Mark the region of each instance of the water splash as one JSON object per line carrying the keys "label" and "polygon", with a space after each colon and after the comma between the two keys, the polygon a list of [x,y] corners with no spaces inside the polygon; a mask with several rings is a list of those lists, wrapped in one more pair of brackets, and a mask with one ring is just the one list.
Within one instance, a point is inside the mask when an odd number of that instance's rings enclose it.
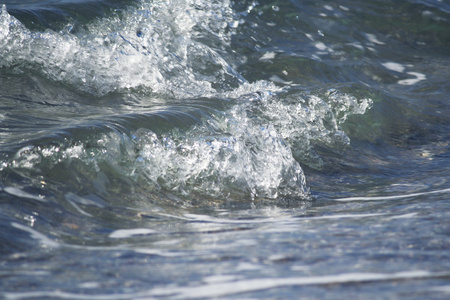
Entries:
{"label": "water splash", "polygon": [[[105,19],[99,19],[87,24],[86,29],[73,33],[69,30],[32,32],[7,13],[5,5],[1,8],[0,43],[1,67],[9,72],[33,71],[55,82],[66,84],[77,90],[102,97],[115,91],[122,92],[137,90],[156,106],[154,92],[169,105],[173,98],[183,100],[189,108],[189,99],[200,97],[221,102],[223,107],[203,111],[200,117],[183,128],[173,126],[166,130],[156,130],[138,119],[145,118],[150,124],[153,117],[143,112],[137,112],[140,116],[126,116],[119,112],[112,118],[92,121],[91,117],[81,118],[70,132],[80,132],[77,139],[69,134],[50,144],[35,142],[29,143],[1,162],[1,169],[26,169],[46,175],[62,164],[68,169],[79,162],[96,175],[85,176],[90,178],[102,173],[114,172],[145,187],[145,192],[172,194],[183,199],[195,197],[227,200],[264,198],[310,199],[310,192],[300,164],[320,169],[323,162],[312,146],[317,141],[333,148],[345,147],[350,140],[340,127],[350,114],[363,114],[371,105],[371,99],[360,99],[332,90],[323,95],[292,90],[286,91],[272,83],[261,81],[249,83],[238,74],[227,61],[233,30],[236,26],[230,1],[199,2],[192,0],[146,2]],[[125,119],[137,126],[121,126]],[[93,121],[98,131],[88,131]]]}
{"label": "water splash", "polygon": [[[96,135],[90,135],[87,140],[64,140],[62,144],[27,146],[17,151],[13,159],[4,161],[4,167],[44,170],[52,169],[59,164],[65,164],[69,168],[72,161],[80,161],[96,172],[105,172],[105,163],[123,177],[145,186],[146,193],[170,193],[187,200],[196,195],[201,198],[228,199],[269,198],[308,199],[310,194],[300,163],[320,167],[321,159],[315,152],[312,143],[318,140],[328,144],[332,147],[344,147],[350,141],[340,127],[349,114],[364,113],[371,103],[370,99],[357,99],[348,95],[334,91],[325,99],[305,94],[273,95],[269,92],[243,95],[226,110],[211,110],[191,125],[161,131],[143,127],[130,131],[103,130]],[[149,115],[147,124],[156,115]],[[127,117],[129,122],[133,122],[133,117]]]}
{"label": "water splash", "polygon": [[230,36],[227,23],[232,21],[232,12],[228,1],[215,1],[198,4],[194,1],[175,1],[164,1],[142,2],[138,9],[131,8],[124,13],[95,21],[87,25],[87,29],[72,34],[69,26],[67,30],[56,32],[49,29],[43,32],[34,32],[29,30],[16,19],[7,13],[5,4],[1,9],[2,22],[0,24],[0,54],[2,58],[0,67],[18,72],[31,69],[56,82],[63,82],[81,91],[100,96],[119,90],[139,88],[147,89],[152,92],[179,97],[188,97],[211,96],[238,85],[243,80],[221,56],[219,52],[229,46]]}

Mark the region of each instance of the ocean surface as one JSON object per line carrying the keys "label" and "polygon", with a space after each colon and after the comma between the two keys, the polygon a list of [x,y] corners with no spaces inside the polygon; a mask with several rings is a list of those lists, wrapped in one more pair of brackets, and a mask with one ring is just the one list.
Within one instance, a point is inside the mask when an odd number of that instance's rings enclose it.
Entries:
{"label": "ocean surface", "polygon": [[445,0],[261,0],[255,1],[197,0],[0,0],[0,299],[297,299],[449,299],[450,293],[450,3]]}

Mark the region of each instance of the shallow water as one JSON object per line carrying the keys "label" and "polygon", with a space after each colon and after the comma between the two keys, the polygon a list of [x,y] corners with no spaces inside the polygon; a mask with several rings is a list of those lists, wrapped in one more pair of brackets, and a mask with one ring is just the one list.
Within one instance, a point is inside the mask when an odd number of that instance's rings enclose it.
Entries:
{"label": "shallow water", "polygon": [[395,299],[447,299],[450,292],[449,153],[450,5],[443,1],[323,1],[110,1],[6,1],[0,11],[0,296],[7,299],[42,299],[272,298],[339,299],[345,297]]}

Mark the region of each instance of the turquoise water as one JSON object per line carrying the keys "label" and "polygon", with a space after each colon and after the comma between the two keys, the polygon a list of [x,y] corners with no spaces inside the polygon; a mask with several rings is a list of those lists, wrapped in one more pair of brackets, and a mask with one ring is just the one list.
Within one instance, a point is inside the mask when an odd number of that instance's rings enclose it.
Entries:
{"label": "turquoise water", "polygon": [[0,16],[0,297],[8,299],[49,299],[258,298],[355,299],[448,299],[450,291],[449,154],[450,5],[443,1],[124,1],[47,1],[3,1]]}

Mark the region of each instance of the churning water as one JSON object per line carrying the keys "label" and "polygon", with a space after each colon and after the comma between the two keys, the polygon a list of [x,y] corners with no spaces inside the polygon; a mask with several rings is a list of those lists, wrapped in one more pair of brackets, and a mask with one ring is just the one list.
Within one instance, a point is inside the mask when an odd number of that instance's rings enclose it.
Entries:
{"label": "churning water", "polygon": [[437,0],[305,1],[95,0],[2,0],[0,10],[0,297],[11,299],[42,299],[275,298],[342,299],[346,297],[396,299],[448,298],[450,293],[450,116],[450,4]]}

